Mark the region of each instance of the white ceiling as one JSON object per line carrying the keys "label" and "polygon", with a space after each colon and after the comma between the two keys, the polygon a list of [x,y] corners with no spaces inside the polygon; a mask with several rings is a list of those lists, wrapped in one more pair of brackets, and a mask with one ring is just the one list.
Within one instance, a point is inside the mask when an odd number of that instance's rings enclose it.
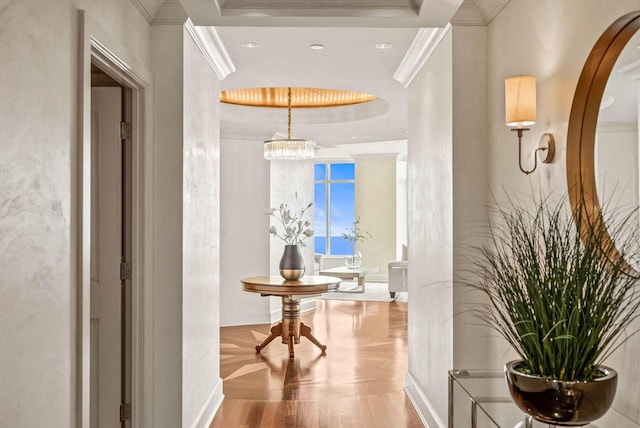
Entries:
{"label": "white ceiling", "polygon": [[[217,30],[237,70],[222,81],[223,89],[235,89],[244,87],[283,86],[317,87],[360,91],[374,95],[389,105],[378,112],[384,114],[366,119],[344,122],[340,119],[363,117],[361,114],[331,114],[343,110],[355,110],[351,108],[321,109],[323,114],[306,109],[294,110],[292,114],[292,137],[316,139],[321,146],[370,141],[382,141],[406,138],[407,121],[406,108],[406,89],[392,77],[416,33],[417,29],[363,28],[285,28],[222,27]],[[277,132],[286,134],[287,116],[286,109],[240,108],[223,105],[222,122],[223,136],[247,134],[252,137],[270,138]],[[391,43],[394,47],[385,50],[375,49],[375,43]],[[241,47],[244,42],[258,42],[259,47],[251,49]],[[308,46],[319,43],[324,46],[324,50],[313,50]],[[366,106],[360,105],[360,110]]]}
{"label": "white ceiling", "polygon": [[[392,77],[421,27],[444,27],[453,17],[468,25],[486,25],[510,0],[397,0],[180,0],[180,4],[195,24],[214,26],[236,69],[222,81],[223,89],[269,86],[302,86],[362,91],[376,96],[380,99],[366,108],[361,106],[325,109],[321,112],[294,110],[292,116],[292,137],[316,139],[321,147],[331,147],[347,144],[389,141],[390,152],[397,151],[396,141],[407,139],[407,89]],[[286,134],[286,109],[240,108],[222,105],[222,138],[245,139],[260,141],[271,138],[275,133]],[[130,0],[135,3],[143,3],[150,12],[157,11],[155,18],[159,21],[168,19],[167,13],[177,9],[177,0],[165,0],[161,8],[159,0]],[[394,47],[384,50],[374,48],[377,43],[391,43]],[[257,43],[260,47],[249,49],[241,46],[247,42]],[[310,44],[323,44],[324,50],[310,50]],[[372,147],[384,153],[384,145],[379,144]]]}

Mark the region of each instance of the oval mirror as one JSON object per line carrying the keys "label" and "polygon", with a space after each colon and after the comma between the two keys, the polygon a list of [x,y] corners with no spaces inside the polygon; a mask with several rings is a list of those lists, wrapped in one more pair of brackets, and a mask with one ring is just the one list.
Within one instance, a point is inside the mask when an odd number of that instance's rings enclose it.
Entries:
{"label": "oval mirror", "polygon": [[[602,200],[610,207],[616,205],[623,209],[637,207],[640,199],[639,166],[638,156],[640,141],[638,137],[638,106],[640,102],[640,49],[636,49],[640,42],[640,10],[621,17],[608,28],[597,41],[587,59],[580,76],[574,97],[570,116],[567,139],[567,178],[570,202],[574,210],[579,207],[591,224],[606,224],[602,211]],[[611,248],[615,248],[615,243],[608,237]],[[579,233],[589,233],[586,228]],[[640,266],[633,266],[637,271]]]}

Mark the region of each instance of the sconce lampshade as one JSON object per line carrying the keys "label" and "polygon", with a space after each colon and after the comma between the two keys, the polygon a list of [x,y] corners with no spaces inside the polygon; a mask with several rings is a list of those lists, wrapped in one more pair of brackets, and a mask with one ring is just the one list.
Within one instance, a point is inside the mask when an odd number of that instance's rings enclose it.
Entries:
{"label": "sconce lampshade", "polygon": [[535,76],[524,75],[510,77],[505,80],[505,96],[506,122],[507,126],[518,127],[525,127],[536,123],[536,80]]}

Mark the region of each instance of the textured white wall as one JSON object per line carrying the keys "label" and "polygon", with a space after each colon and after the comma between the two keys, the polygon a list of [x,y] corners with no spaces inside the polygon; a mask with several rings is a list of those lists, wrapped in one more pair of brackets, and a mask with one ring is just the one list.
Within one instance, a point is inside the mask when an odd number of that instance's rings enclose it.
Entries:
{"label": "textured white wall", "polygon": [[220,269],[220,125],[219,115],[220,104],[214,95],[220,92],[220,82],[192,38],[185,29],[183,65],[184,75],[183,103],[184,107],[183,140],[183,209],[182,336],[182,427],[207,426],[213,411],[222,397],[222,382],[219,369]]}
{"label": "textured white wall", "polygon": [[639,199],[638,188],[638,123],[599,123],[597,130],[595,162],[598,198],[606,203],[628,208],[638,206]]}
{"label": "textured white wall", "polygon": [[437,426],[433,417],[429,418],[429,408],[435,409],[441,420],[446,422],[447,400],[447,371],[453,367],[453,203],[452,94],[452,35],[449,31],[408,89],[409,106],[408,179],[409,192],[408,289],[410,295],[408,321],[409,362],[408,366],[409,388],[416,387],[425,395],[428,402],[418,402],[418,407],[430,425]]}
{"label": "textured white wall", "polygon": [[363,266],[379,268],[379,272],[367,277],[385,281],[387,277],[387,265],[389,261],[395,260],[396,250],[396,156],[387,157],[355,157],[356,175],[355,214],[360,217],[362,229],[371,233],[372,238],[362,243],[357,243],[356,248],[362,252],[363,258]]}
{"label": "textured white wall", "polygon": [[[270,206],[277,208],[280,203],[287,203],[291,209],[297,211],[314,201],[314,163],[310,161],[270,161]],[[279,275],[279,263],[284,250],[284,244],[279,238],[270,238],[271,242],[270,251],[270,270],[272,275]],[[301,248],[306,268],[305,275],[313,275],[313,236],[305,240],[307,246]],[[312,206],[305,214],[304,218],[313,224],[314,211]],[[274,220],[271,224],[276,224]]]}
{"label": "textured white wall", "polygon": [[407,166],[406,155],[405,160],[396,160],[396,243],[395,260],[401,260],[402,256],[402,245],[407,245],[408,235],[408,194],[407,171]]}
{"label": "textured white wall", "polygon": [[264,159],[262,141],[231,140],[223,139],[221,145],[221,289],[220,298],[222,303],[220,321],[223,326],[234,325],[271,323],[269,299],[254,293],[249,293],[242,290],[240,279],[245,277],[265,275],[269,273],[270,265],[270,236],[268,232],[269,218],[263,213],[270,205],[269,194],[270,162]]}
{"label": "textured white wall", "polygon": [[2,3],[0,11],[0,100],[0,122],[11,125],[0,127],[0,307],[0,342],[7,345],[0,354],[0,427],[75,427],[76,335],[75,227],[76,217],[73,195],[76,189],[77,155],[78,8],[84,8],[102,27],[107,28],[112,40],[127,48],[132,56],[146,66],[149,62],[149,26],[129,1],[110,2],[28,0]]}
{"label": "textured white wall", "polygon": [[182,425],[182,390],[176,386],[182,384],[182,326],[183,214],[183,104],[175,101],[183,98],[183,27],[178,25],[152,27],[152,65],[154,72],[154,223],[154,282],[153,286],[154,306],[154,421],[177,427]]}
{"label": "textured white wall", "polygon": [[470,268],[465,262],[471,245],[482,245],[488,216],[487,205],[490,199],[488,180],[489,169],[487,123],[487,27],[464,27],[452,26],[453,50],[453,240],[454,244],[453,267],[454,272],[453,307],[454,317],[453,368],[476,368],[481,369],[494,366],[489,359],[487,350],[489,339],[494,334],[486,328],[478,326],[478,321],[469,315],[470,304],[477,303],[479,296],[460,284],[460,276],[468,277],[467,272]]}

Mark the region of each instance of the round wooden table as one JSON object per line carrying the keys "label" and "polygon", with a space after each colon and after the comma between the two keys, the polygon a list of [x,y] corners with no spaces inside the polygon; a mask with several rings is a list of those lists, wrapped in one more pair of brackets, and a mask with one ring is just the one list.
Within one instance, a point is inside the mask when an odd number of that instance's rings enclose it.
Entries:
{"label": "round wooden table", "polygon": [[277,337],[282,336],[282,343],[288,345],[290,358],[294,358],[294,351],[293,344],[300,344],[300,336],[306,337],[324,353],[326,352],[326,346],[320,343],[311,333],[311,328],[301,323],[300,312],[300,297],[316,295],[335,289],[339,286],[341,278],[326,276],[304,276],[298,280],[288,281],[279,276],[261,276],[241,279],[243,290],[248,292],[259,293],[263,296],[280,296],[282,300],[282,321],[272,328],[269,336],[255,348],[257,354]]}

